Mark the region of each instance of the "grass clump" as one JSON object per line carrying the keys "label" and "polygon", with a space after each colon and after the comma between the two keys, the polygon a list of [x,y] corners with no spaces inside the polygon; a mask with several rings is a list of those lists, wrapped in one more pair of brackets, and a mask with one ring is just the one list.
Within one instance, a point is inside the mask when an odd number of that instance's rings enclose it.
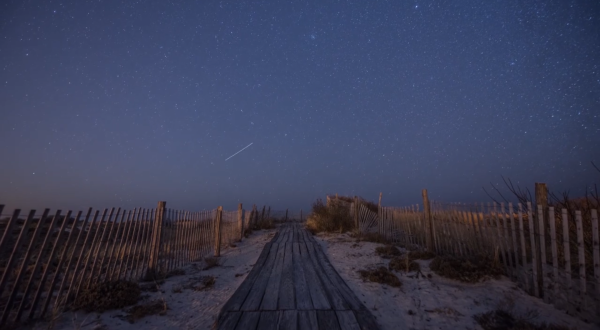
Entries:
{"label": "grass clump", "polygon": [[542,323],[536,325],[526,318],[516,316],[508,310],[498,309],[493,311],[474,315],[473,317],[478,324],[485,330],[560,330],[571,330],[568,327],[559,325]]}
{"label": "grass clump", "polygon": [[480,281],[489,277],[497,277],[505,273],[504,272],[500,264],[496,261],[486,256],[466,257],[438,256],[431,261],[430,266],[431,270],[440,276],[468,283],[475,283]]}
{"label": "grass clump", "polygon": [[178,268],[173,270],[168,273],[167,272],[166,278],[172,277],[174,276],[178,276],[185,275],[185,270],[181,269],[182,268]]}
{"label": "grass clump", "polygon": [[338,203],[333,203],[329,206],[326,206],[321,199],[318,199],[313,203],[311,212],[308,216],[306,222],[306,228],[313,234],[320,232],[345,232],[353,229],[354,225],[351,217],[350,216],[350,209]]}
{"label": "grass clump", "polygon": [[428,260],[432,259],[436,257],[435,253],[434,253],[430,251],[410,251],[408,254],[408,258],[412,260],[420,260],[418,259],[424,260]]}
{"label": "grass clump", "polygon": [[404,257],[404,258],[400,257],[396,257],[391,259],[388,268],[391,270],[410,272],[413,271],[420,271],[420,264],[408,258]]}
{"label": "grass clump", "polygon": [[363,280],[363,281],[378,282],[376,283],[386,284],[393,287],[400,287],[402,284],[396,275],[391,272],[385,267],[381,266],[380,268],[369,270],[359,270],[358,272]]}
{"label": "grass clump", "polygon": [[205,258],[204,259],[205,265],[203,269],[201,270],[207,270],[211,268],[215,267],[219,265],[219,259],[215,257],[207,257]]}
{"label": "grass clump", "polygon": [[141,291],[138,283],[120,280],[118,281],[105,282],[96,284],[91,287],[84,290],[78,295],[76,300],[73,305],[73,309],[82,309],[87,312],[97,312],[101,313],[108,310],[122,308],[127,306],[136,304],[140,297]]}
{"label": "grass clump", "polygon": [[136,321],[146,316],[151,315],[165,315],[167,311],[168,307],[165,301],[161,300],[150,302],[146,304],[134,306],[127,311],[127,315],[126,317],[129,322],[133,324]]}
{"label": "grass clump", "polygon": [[402,254],[401,253],[395,246],[391,245],[385,245],[387,246],[377,247],[375,251],[375,252],[383,258],[387,258],[387,259],[391,258],[395,256],[399,256]]}

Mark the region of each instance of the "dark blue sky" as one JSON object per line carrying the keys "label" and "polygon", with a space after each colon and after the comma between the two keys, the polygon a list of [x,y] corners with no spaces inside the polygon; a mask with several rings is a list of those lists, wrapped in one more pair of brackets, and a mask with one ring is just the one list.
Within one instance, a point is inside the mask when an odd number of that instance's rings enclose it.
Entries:
{"label": "dark blue sky", "polygon": [[[404,205],[420,202],[420,189],[428,188],[433,199],[455,202],[490,201],[480,187],[501,182],[501,174],[530,189],[536,181],[547,182],[551,191],[571,190],[572,195],[583,195],[587,185],[600,181],[590,162],[600,163],[600,9],[596,1],[497,1],[136,1],[2,1],[0,9],[0,201],[9,207],[153,207],[158,200],[167,200],[167,206],[192,210],[236,205],[267,204],[275,208],[308,209],[311,202],[328,193],[359,195],[375,201],[382,190],[384,205]],[[251,146],[225,162],[224,160],[252,142]]]}

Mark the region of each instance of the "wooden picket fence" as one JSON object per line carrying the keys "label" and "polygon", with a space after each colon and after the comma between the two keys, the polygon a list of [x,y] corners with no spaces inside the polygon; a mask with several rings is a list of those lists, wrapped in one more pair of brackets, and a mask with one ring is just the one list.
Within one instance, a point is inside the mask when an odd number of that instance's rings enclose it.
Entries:
{"label": "wooden picket fence", "polygon": [[[74,302],[80,292],[102,282],[119,280],[138,281],[162,278],[174,270],[201,259],[212,253],[219,257],[221,248],[243,239],[244,231],[265,216],[265,212],[259,213],[255,205],[251,212],[245,212],[240,203],[237,211],[225,211],[220,207],[214,210],[198,212],[167,209],[165,202],[159,202],[157,209],[141,209],[125,210],[114,208],[94,211],[90,208],[86,213],[68,211],[65,215],[59,210],[52,214],[47,208],[40,215],[33,209],[22,219],[20,210],[16,210],[8,217],[0,220],[0,328],[6,324],[47,317],[60,312]],[[0,205],[0,215],[4,209],[4,205]]]}
{"label": "wooden picket fence", "polygon": [[496,258],[503,266],[508,277],[529,293],[557,307],[590,322],[600,323],[600,251],[597,209],[575,210],[557,209],[540,205],[533,207],[529,201],[526,205],[507,203],[467,204],[446,204],[428,200],[430,210],[419,211],[419,206],[401,207],[380,207],[379,214],[367,210],[364,206],[360,207],[359,230],[377,232],[388,239],[414,248],[427,249],[428,243],[427,236],[431,235],[431,250],[437,254],[464,257],[485,256]]}

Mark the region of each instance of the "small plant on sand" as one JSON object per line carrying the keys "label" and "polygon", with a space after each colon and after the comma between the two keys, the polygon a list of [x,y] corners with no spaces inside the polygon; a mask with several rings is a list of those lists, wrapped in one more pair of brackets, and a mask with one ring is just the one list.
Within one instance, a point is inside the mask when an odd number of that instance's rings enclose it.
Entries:
{"label": "small plant on sand", "polygon": [[396,275],[391,272],[385,267],[382,266],[375,269],[367,270],[363,269],[358,271],[363,281],[378,282],[376,283],[386,284],[393,287],[400,287],[402,284]]}
{"label": "small plant on sand", "polygon": [[368,232],[370,233],[357,234],[353,235],[358,241],[364,241],[377,243],[384,244],[392,244],[392,242],[384,236],[378,233],[372,233]]}
{"label": "small plant on sand", "polygon": [[132,323],[146,316],[151,315],[165,315],[168,309],[166,302],[163,298],[159,300],[153,301],[142,305],[138,305],[134,306],[127,311],[127,315],[126,317],[129,322]]}
{"label": "small plant on sand", "polygon": [[420,271],[420,264],[412,260],[408,257],[408,255],[403,256],[405,257],[396,257],[391,259],[389,265],[389,269],[392,270],[407,272],[416,271]]}
{"label": "small plant on sand", "polygon": [[82,309],[87,312],[103,312],[107,310],[122,308],[137,303],[140,297],[141,291],[138,283],[126,281],[114,281],[108,282],[98,283],[82,291],[77,297],[72,307],[75,309]]}
{"label": "small plant on sand", "polygon": [[395,246],[391,245],[387,245],[385,246],[376,248],[375,252],[383,258],[389,259],[395,256],[399,256],[402,254],[401,253]]}
{"label": "small plant on sand", "polygon": [[430,266],[431,270],[440,276],[468,283],[475,283],[490,277],[497,277],[504,274],[504,270],[498,261],[486,256],[466,257],[438,256],[431,261]]}
{"label": "small plant on sand", "polygon": [[205,265],[203,269],[203,270],[207,270],[211,268],[215,267],[219,265],[219,259],[215,257],[207,257],[204,259]]}
{"label": "small plant on sand", "polygon": [[485,330],[502,330],[506,329],[515,330],[570,330],[571,328],[564,326],[553,324],[548,324],[544,323],[538,324],[533,324],[528,318],[514,315],[511,311],[501,309],[497,309],[492,311],[474,315],[473,317],[478,324]]}

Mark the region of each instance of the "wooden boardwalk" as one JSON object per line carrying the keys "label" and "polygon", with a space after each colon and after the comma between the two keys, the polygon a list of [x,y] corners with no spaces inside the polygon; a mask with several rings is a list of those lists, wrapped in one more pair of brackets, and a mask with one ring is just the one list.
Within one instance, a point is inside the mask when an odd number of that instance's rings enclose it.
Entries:
{"label": "wooden boardwalk", "polygon": [[218,318],[217,329],[259,330],[268,329],[304,330],[321,329],[328,330],[345,329],[379,329],[374,317],[358,299],[330,263],[320,246],[308,232],[298,224],[283,224],[270,242],[266,244],[257,261],[245,280],[223,307]]}

